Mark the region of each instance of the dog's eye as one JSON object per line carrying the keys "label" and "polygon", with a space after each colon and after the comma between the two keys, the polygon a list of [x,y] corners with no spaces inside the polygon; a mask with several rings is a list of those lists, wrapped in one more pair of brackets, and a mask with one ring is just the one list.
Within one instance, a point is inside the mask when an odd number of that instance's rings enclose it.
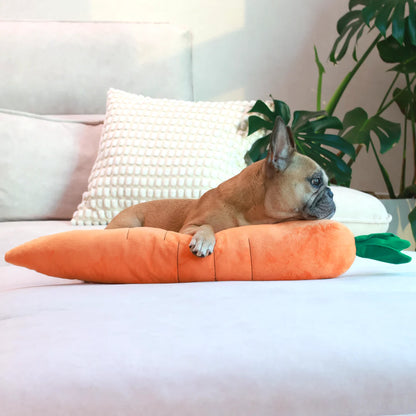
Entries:
{"label": "dog's eye", "polygon": [[320,187],[322,182],[321,178],[312,178],[310,181],[311,185],[315,188],[319,188]]}

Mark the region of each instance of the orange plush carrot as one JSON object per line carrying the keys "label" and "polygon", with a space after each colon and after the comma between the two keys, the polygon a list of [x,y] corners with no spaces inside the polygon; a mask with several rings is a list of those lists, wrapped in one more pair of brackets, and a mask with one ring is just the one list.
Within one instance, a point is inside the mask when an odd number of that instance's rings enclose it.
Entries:
{"label": "orange plush carrot", "polygon": [[10,250],[5,257],[7,262],[32,269],[51,276],[95,282],[108,283],[164,283],[239,280],[292,280],[330,278],[338,276],[346,271],[354,261],[356,251],[354,237],[347,227],[333,220],[287,222],[273,225],[256,225],[227,229],[217,233],[214,253],[206,258],[198,258],[189,251],[190,236],[153,228],[141,228],[102,230],[77,230],[46,236],[30,241]]}

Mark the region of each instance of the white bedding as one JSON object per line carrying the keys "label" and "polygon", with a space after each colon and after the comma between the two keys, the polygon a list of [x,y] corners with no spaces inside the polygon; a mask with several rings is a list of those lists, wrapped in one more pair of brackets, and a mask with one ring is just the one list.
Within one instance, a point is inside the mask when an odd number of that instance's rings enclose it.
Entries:
{"label": "white bedding", "polygon": [[[416,262],[397,267],[359,258],[344,276],[331,280],[288,282],[224,282],[150,285],[99,285],[48,277],[29,270],[6,264],[2,258],[8,249],[38,236],[74,229],[68,221],[0,222],[0,416],[261,416],[265,415],[350,416],[416,414]],[[0,22],[1,63],[4,82],[0,82],[0,103],[4,108],[39,113],[95,113],[104,111],[106,90],[111,87],[156,97],[192,98],[191,33],[164,25],[139,24],[28,22]],[[22,168],[16,174],[25,173],[28,187],[35,181],[50,186],[33,171]],[[44,131],[42,127],[29,133],[36,147]],[[0,205],[16,200],[6,191]],[[23,152],[34,153],[14,137]],[[354,202],[353,207],[362,215],[363,208]],[[82,168],[89,173],[93,162]],[[47,157],[55,158],[48,146]],[[66,75],[54,79],[53,72]],[[80,54],[92,59],[75,59]]]}
{"label": "white bedding", "polygon": [[151,285],[98,285],[53,278],[3,263],[4,252],[11,247],[38,236],[75,228],[65,221],[0,223],[0,414],[5,416],[118,415],[211,415],[331,415],[392,415],[416,413],[416,255],[412,251],[413,263],[395,266],[357,258],[350,270],[340,278],[318,281],[280,282],[225,282]]}

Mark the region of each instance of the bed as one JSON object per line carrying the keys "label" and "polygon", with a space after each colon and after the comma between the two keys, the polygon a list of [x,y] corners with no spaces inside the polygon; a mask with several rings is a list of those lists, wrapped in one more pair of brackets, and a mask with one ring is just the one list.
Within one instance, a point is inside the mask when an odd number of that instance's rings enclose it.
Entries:
{"label": "bed", "polygon": [[[416,253],[407,252],[414,260],[406,265],[391,265],[357,257],[349,271],[334,279],[295,281],[186,283],[176,284],[106,285],[50,277],[6,263],[3,258],[7,250],[36,237],[69,230],[103,228],[107,220],[131,200],[178,196],[196,197],[217,182],[241,168],[247,143],[243,133],[245,122],[237,120],[250,106],[250,102],[188,104],[192,101],[192,39],[189,32],[166,24],[66,23],[58,22],[0,22],[1,61],[0,106],[0,253],[0,413],[5,416],[44,415],[284,415],[416,415]],[[173,122],[157,124],[177,111],[189,135],[197,122],[197,138],[223,122],[222,131],[231,131],[227,123],[233,119],[232,145],[222,134],[212,135],[233,148],[232,152],[197,141],[182,157],[166,146],[166,167],[144,164],[138,173],[128,159],[135,152],[135,157],[159,162],[159,154],[149,142],[170,126],[179,127]],[[389,222],[388,216],[374,218],[376,201],[365,196],[369,218],[359,224],[340,193],[338,200],[338,220],[346,222],[358,232],[375,231]],[[131,114],[122,106],[132,102],[146,112],[145,137],[129,137],[124,117]],[[102,142],[120,136],[129,157]],[[141,146],[131,147],[137,138]],[[143,94],[152,99],[130,95]]]}

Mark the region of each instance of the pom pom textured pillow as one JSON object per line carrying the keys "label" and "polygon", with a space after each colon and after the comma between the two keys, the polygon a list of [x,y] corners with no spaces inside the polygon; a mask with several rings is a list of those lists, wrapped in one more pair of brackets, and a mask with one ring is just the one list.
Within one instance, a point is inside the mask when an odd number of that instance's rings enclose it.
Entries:
{"label": "pom pom textured pillow", "polygon": [[353,235],[348,228],[337,222],[329,220],[288,222],[272,225],[255,225],[226,229],[216,234],[216,246],[212,255],[202,258],[194,256],[188,248],[192,236],[153,228],[140,228],[101,230],[76,230],[38,238],[15,248],[6,253],[5,260],[11,263],[32,269],[51,276],[105,283],[166,283],[233,280],[290,280],[332,278],[344,273],[353,263],[355,256],[355,243]]}
{"label": "pom pom textured pillow", "polygon": [[154,99],[113,89],[108,92],[106,115],[98,155],[90,176],[87,192],[84,193],[82,201],[72,218],[75,225],[106,224],[119,212],[131,205],[155,199],[176,198],[198,198],[205,192],[238,173],[245,167],[244,155],[250,146],[250,142],[246,137],[246,113],[252,106],[254,102],[242,101],[216,102],[195,102],[165,99]]}

